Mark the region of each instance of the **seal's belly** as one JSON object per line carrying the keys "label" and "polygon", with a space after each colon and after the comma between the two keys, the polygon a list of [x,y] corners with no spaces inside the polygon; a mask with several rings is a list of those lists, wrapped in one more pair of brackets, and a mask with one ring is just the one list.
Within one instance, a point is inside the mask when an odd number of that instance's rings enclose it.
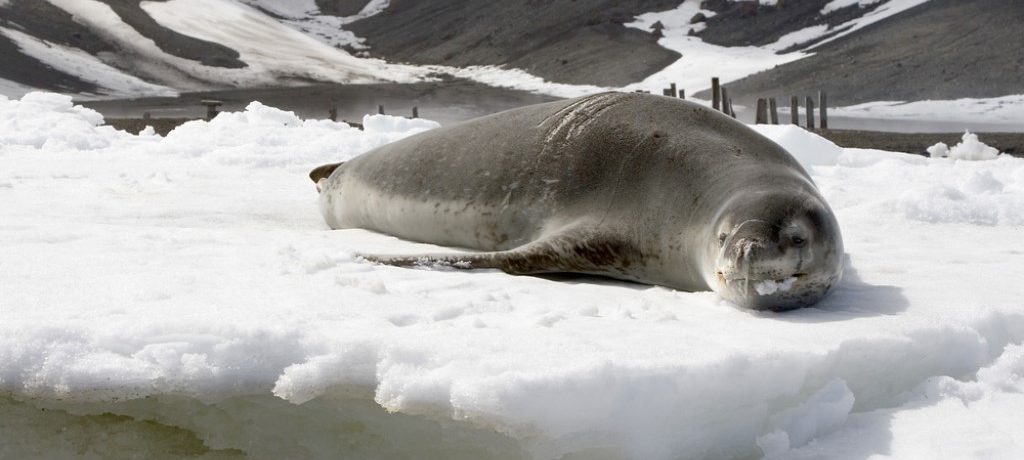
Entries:
{"label": "seal's belly", "polygon": [[350,175],[342,183],[321,195],[322,212],[331,228],[364,228],[415,241],[489,251],[513,248],[531,241],[543,232],[545,214],[541,206],[527,207],[506,202],[495,203],[471,192],[459,197],[443,197],[427,194],[412,196],[386,191]]}

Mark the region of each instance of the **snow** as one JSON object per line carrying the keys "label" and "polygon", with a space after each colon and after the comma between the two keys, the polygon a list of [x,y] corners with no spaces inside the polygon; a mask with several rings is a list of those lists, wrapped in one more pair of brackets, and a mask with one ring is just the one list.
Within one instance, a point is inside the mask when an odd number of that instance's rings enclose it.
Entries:
{"label": "snow", "polygon": [[[830,30],[841,31],[815,44],[808,49],[812,50],[837,39],[851,34],[882,20],[903,12],[928,2],[930,0],[889,0],[876,8],[860,17],[831,28]],[[823,8],[827,10],[831,3]]]}
{"label": "snow", "polygon": [[[685,1],[675,9],[665,11],[646,13],[636,17],[634,21],[624,25],[650,32],[650,26],[659,21],[664,25],[662,32],[665,36],[658,41],[661,46],[682,53],[681,59],[641,81],[624,88],[628,90],[640,89],[656,91],[674,82],[689,95],[709,88],[711,77],[718,77],[723,84],[790,62],[798,60],[811,55],[814,48],[924,3],[929,0],[890,0],[863,16],[837,25],[829,26],[824,24],[814,25],[786,34],[773,43],[763,46],[744,46],[726,47],[705,43],[698,37],[688,35],[691,29],[698,33],[705,27],[704,23],[690,24],[691,18],[699,12],[708,17],[715,16],[713,11],[701,9],[698,1]],[[856,3],[848,0],[834,0],[823,8],[822,15],[836,8]],[[811,42],[825,36],[829,37],[804,50],[781,53],[791,47]],[[761,1],[768,6],[775,1]],[[866,5],[871,1],[860,3]]]}
{"label": "snow", "polygon": [[461,68],[446,66],[428,66],[432,71],[449,74],[458,78],[462,78],[497,87],[514,89],[551,95],[556,97],[571,98],[613,90],[616,88],[601,87],[592,85],[581,85],[567,84],[547,81],[520,69],[513,68],[509,69],[496,66],[470,66]]}
{"label": "snow", "polygon": [[704,23],[690,24],[691,18],[699,12],[708,17],[714,16],[714,11],[702,10],[697,1],[685,1],[673,10],[647,13],[636,17],[634,21],[624,25],[650,32],[650,26],[659,21],[664,25],[662,32],[665,36],[657,42],[662,46],[683,54],[680,59],[642,81],[626,86],[625,90],[645,90],[657,92],[659,88],[664,88],[673,83],[690,95],[710,87],[710,79],[714,76],[719,77],[722,83],[738,80],[746,76],[804,57],[802,53],[777,54],[778,47],[724,47],[703,42],[700,38],[688,35],[690,30],[700,31],[705,27]]}
{"label": "snow", "polygon": [[0,95],[2,95],[11,98],[11,97],[18,98],[32,91],[34,89],[16,82],[0,78]]}
{"label": "snow", "polygon": [[830,113],[840,117],[930,121],[950,121],[968,123],[986,123],[1007,125],[1008,129],[1017,130],[1024,129],[1024,94],[990,98],[965,98],[953,100],[930,100],[910,102],[900,101],[880,101],[830,109]]}
{"label": "snow", "polygon": [[1021,457],[1024,433],[1017,422],[1024,405],[1024,287],[1014,281],[1024,276],[1024,160],[1003,155],[987,161],[953,161],[889,152],[840,148],[796,127],[754,126],[797,155],[837,213],[849,257],[843,282],[817,307],[779,315],[738,310],[709,292],[691,293],[596,279],[556,280],[483,271],[387,267],[360,261],[354,253],[427,251],[440,249],[359,230],[329,231],[318,212],[316,190],[306,175],[313,166],[348,159],[379,145],[438,125],[378,115],[365,117],[366,132],[325,120],[306,120],[258,103],[207,121],[191,121],[165,136],[129,134],[98,125],[102,117],[57,95],[32,93],[19,100],[0,99],[0,349],[0,457],[27,458],[46,452],[104,452],[108,432],[125,433],[119,452],[158,448],[183,435],[202,448],[266,458],[351,452],[360,459],[425,455],[440,458],[522,457],[711,458]]}
{"label": "snow", "polygon": [[821,15],[826,15],[834,11],[851,6],[856,5],[862,8],[879,2],[881,0],[833,0],[825,5],[820,12]]}
{"label": "snow", "polygon": [[304,18],[311,14],[319,11],[317,6],[315,0],[242,0],[242,2],[266,11],[283,18],[296,19]]}
{"label": "snow", "polygon": [[1000,153],[997,149],[989,146],[980,141],[977,135],[967,131],[963,136],[961,142],[950,148],[944,143],[940,142],[928,148],[927,151],[932,158],[943,158],[947,157],[956,160],[979,161],[995,159]]}

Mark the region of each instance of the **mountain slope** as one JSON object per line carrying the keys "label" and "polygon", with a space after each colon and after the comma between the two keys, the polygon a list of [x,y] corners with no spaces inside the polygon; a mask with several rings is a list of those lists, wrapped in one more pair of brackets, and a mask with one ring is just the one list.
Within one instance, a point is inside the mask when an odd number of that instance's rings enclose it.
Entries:
{"label": "mountain slope", "polygon": [[[871,25],[842,39],[812,49],[814,55],[728,84],[729,92],[737,102],[747,103],[761,96],[787,96],[791,94],[815,94],[819,90],[828,91],[831,104],[845,105],[884,100],[916,100],[996,97],[1024,92],[1024,35],[1019,28],[1024,21],[1024,6],[1004,0],[932,0],[927,3]],[[711,97],[705,92],[697,96]]]}
{"label": "mountain slope", "polygon": [[372,55],[396,61],[420,64],[440,64],[456,66],[479,65],[503,65],[523,69],[535,75],[558,82],[607,86],[622,86],[640,80],[680,58],[678,53],[658,46],[654,35],[623,26],[637,15],[650,11],[675,8],[682,0],[641,0],[622,2],[611,0],[531,2],[497,2],[489,0],[452,0],[443,2],[426,2],[415,0],[393,0],[384,13],[353,23],[349,28],[367,41]]}

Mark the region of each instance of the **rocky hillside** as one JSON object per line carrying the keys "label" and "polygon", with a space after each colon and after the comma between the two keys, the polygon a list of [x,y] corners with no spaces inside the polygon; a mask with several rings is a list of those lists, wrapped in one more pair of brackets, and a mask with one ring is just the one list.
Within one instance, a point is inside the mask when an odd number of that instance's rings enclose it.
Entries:
{"label": "rocky hillside", "polygon": [[[414,83],[468,66],[493,65],[522,70],[551,82],[616,88],[639,82],[675,63],[699,56],[684,72],[702,82],[719,71],[715,64],[745,59],[739,50],[756,49],[761,57],[786,57],[739,73],[726,73],[730,93],[740,104],[762,95],[782,96],[828,90],[832,103],[844,105],[870,101],[999,96],[1024,93],[1024,4],[1006,0],[779,0],[775,2],[720,0],[557,0],[547,1],[437,0],[0,0],[0,90],[6,82],[50,90],[113,97],[173,95],[179,92],[261,88],[326,83]],[[685,18],[653,28],[635,26],[638,16],[659,11],[685,11]],[[676,27],[677,37],[696,36],[701,40],[670,44],[671,36],[661,40],[661,26]],[[475,80],[485,84],[503,84],[508,74]],[[874,14],[887,9],[899,10],[897,15]],[[517,89],[545,91],[541,84]]]}
{"label": "rocky hillside", "polygon": [[[813,55],[729,84],[730,95],[744,103],[763,95],[815,94],[818,90],[828,91],[831,104],[846,105],[871,101],[898,100],[954,99],[966,97],[983,98],[1024,93],[1024,33],[1019,29],[1024,22],[1024,3],[1004,0],[933,0],[870,26],[843,38],[811,49]],[[721,16],[701,35],[708,41],[731,45],[758,44],[760,35],[750,33],[790,18],[806,17],[806,13],[795,15],[785,10],[803,10],[800,1],[797,6],[762,10],[761,14]],[[710,97],[706,92],[697,96]]]}

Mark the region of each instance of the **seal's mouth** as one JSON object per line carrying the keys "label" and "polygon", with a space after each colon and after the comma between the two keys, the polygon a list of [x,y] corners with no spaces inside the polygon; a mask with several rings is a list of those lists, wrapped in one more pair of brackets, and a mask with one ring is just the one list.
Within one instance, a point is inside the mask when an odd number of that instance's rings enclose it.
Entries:
{"label": "seal's mouth", "polygon": [[792,289],[799,279],[806,277],[807,273],[798,272],[781,278],[766,278],[762,279],[750,278],[736,274],[727,274],[719,269],[716,273],[716,277],[723,286],[733,288],[743,292],[745,296],[752,290],[761,296],[769,296],[778,293],[786,292]]}
{"label": "seal's mouth", "polygon": [[794,273],[786,277],[779,279],[765,279],[749,278],[735,274],[727,274],[721,270],[715,272],[717,279],[723,284],[727,284],[737,282],[749,282],[753,283],[762,282],[781,282],[788,279],[800,279],[809,275],[806,273]]}

